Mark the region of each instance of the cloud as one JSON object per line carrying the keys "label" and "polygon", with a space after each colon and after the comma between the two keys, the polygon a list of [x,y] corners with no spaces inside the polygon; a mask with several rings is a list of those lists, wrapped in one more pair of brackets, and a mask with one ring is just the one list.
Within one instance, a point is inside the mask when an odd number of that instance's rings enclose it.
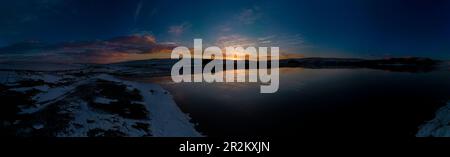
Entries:
{"label": "cloud", "polygon": [[153,8],[149,15],[149,17],[152,17],[158,13],[158,8]]}
{"label": "cloud", "polygon": [[257,44],[258,43],[254,40],[248,37],[240,35],[234,34],[230,35],[221,36],[217,39],[216,44],[216,45],[223,48],[228,46],[237,47],[239,46],[244,47],[256,46]]}
{"label": "cloud", "polygon": [[256,38],[260,41],[263,41],[271,39],[277,36],[273,35],[270,35],[268,36]]}
{"label": "cloud", "polygon": [[136,24],[136,20],[137,21],[141,11],[143,5],[143,1],[141,0],[140,0],[138,4],[137,5],[136,10],[134,16],[134,21]]}
{"label": "cloud", "polygon": [[306,44],[304,39],[301,34],[287,35],[271,35],[259,37],[250,37],[237,34],[233,34],[231,35],[227,35],[218,37],[215,44],[223,49],[228,46],[237,47],[239,46],[244,48],[249,47],[280,47],[280,58],[284,59],[287,58],[300,58],[304,56],[302,50],[305,50],[306,48],[310,48],[310,45]]}
{"label": "cloud", "polygon": [[84,63],[107,63],[124,61],[128,60],[145,59],[154,56],[157,54],[169,54],[177,45],[170,43],[158,43],[154,37],[149,35],[132,35],[128,36],[118,37],[107,40],[82,42],[69,42],[58,44],[50,45],[38,42],[26,42],[14,44],[6,47],[0,48],[0,57],[2,61],[6,60],[23,59],[25,55],[27,60],[37,60],[53,62]]}
{"label": "cloud", "polygon": [[277,36],[273,35],[271,35],[269,36],[261,37],[257,38],[258,42],[263,45],[268,45],[273,43],[271,39],[273,39]]}
{"label": "cloud", "polygon": [[260,8],[256,6],[254,7],[242,10],[238,16],[237,15],[237,20],[244,24],[252,24],[256,22],[256,21],[262,17],[262,13],[260,12]]}
{"label": "cloud", "polygon": [[305,46],[305,41],[302,35],[301,34],[289,35],[281,35],[277,36],[275,35],[271,35],[259,37],[249,37],[237,34],[233,34],[231,35],[227,35],[221,36],[217,38],[216,45],[221,46],[219,47],[234,46],[238,46],[247,47],[251,46],[268,47],[300,47]]}
{"label": "cloud", "polygon": [[227,25],[222,25],[224,26],[219,26],[219,31],[227,33],[225,32],[229,32],[233,29],[231,27]]}
{"label": "cloud", "polygon": [[191,27],[191,24],[187,23],[184,23],[180,25],[174,25],[169,27],[168,33],[172,34],[173,35],[178,36],[182,35],[185,31]]}
{"label": "cloud", "polygon": [[257,38],[258,42],[261,43],[269,44],[281,47],[302,47],[307,46],[307,45],[304,38],[301,34],[295,34],[291,35],[279,35],[277,36],[273,35]]}

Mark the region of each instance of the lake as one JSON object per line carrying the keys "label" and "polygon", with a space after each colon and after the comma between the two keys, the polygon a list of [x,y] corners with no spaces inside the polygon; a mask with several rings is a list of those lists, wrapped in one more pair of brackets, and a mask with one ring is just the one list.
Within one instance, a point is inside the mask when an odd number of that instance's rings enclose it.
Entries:
{"label": "lake", "polygon": [[[446,104],[450,96],[450,72],[445,70],[420,73],[396,72],[367,69],[315,69],[293,68],[280,68],[280,84],[278,92],[271,94],[260,94],[260,83],[173,83],[170,77],[142,78],[141,81],[156,83],[170,91],[180,108],[191,116],[194,123],[198,124],[197,129],[207,136],[283,136],[357,137],[361,136],[370,137],[384,137],[388,136],[403,137],[414,137],[420,125],[429,120],[433,119],[435,111]],[[254,70],[244,70],[225,71],[228,72],[254,72]]]}

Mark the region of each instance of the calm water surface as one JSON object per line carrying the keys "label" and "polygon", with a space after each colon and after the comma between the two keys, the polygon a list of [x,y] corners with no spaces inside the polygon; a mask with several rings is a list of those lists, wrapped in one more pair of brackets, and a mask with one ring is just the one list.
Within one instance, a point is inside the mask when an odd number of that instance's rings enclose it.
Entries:
{"label": "calm water surface", "polygon": [[[365,69],[322,69],[280,68],[280,81],[279,92],[272,94],[263,94],[259,93],[260,83],[173,83],[170,77],[146,78],[140,80],[157,83],[169,90],[182,110],[190,115],[198,125],[197,129],[207,136],[243,136],[247,135],[258,136],[336,136],[340,137],[351,136],[355,137],[362,136],[400,136],[413,137],[422,123],[433,118],[434,112],[448,101],[450,96],[450,72],[444,70],[425,73],[404,73]],[[254,72],[251,70],[239,70],[227,72]]]}

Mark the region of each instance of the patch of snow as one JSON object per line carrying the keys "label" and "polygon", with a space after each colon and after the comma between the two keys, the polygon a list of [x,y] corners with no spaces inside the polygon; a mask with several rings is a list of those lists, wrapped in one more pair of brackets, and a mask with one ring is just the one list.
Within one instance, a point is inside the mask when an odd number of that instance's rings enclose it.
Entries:
{"label": "patch of snow", "polygon": [[108,104],[113,103],[111,102],[116,102],[117,100],[110,99],[102,97],[96,97],[94,101],[95,103]]}
{"label": "patch of snow", "polygon": [[49,90],[49,86],[45,85],[40,85],[42,86],[36,86],[32,88],[42,91],[48,91]]}
{"label": "patch of snow", "polygon": [[36,95],[32,99],[36,101],[36,107],[24,108],[22,108],[20,114],[27,114],[34,113],[41,110],[51,104],[55,102],[63,99],[68,95],[73,92],[74,89],[80,85],[85,83],[90,80],[89,79],[87,80],[83,80],[73,84],[69,86],[62,86],[48,89],[46,92],[43,92]]}
{"label": "patch of snow", "polygon": [[427,122],[419,127],[419,132],[415,135],[418,137],[450,137],[450,102],[448,102],[447,105],[438,109],[436,113],[435,118]]}
{"label": "patch of snow", "polygon": [[34,97],[32,98],[35,100],[39,103],[45,102],[48,101],[53,100],[61,96],[66,94],[69,91],[73,90],[74,87],[72,86],[61,86],[63,87],[58,87],[50,89],[46,92],[41,93],[37,95]]}
{"label": "patch of snow", "polygon": [[44,125],[41,123],[36,123],[35,125],[34,123],[32,127],[37,130],[39,130],[44,128]]}
{"label": "patch of snow", "polygon": [[11,71],[0,71],[0,83],[7,85],[16,85],[16,82],[20,81],[20,80],[24,78],[20,76],[17,72]]}
{"label": "patch of snow", "polygon": [[69,127],[62,131],[56,134],[59,137],[87,137],[89,132],[94,129],[109,130],[114,130],[119,131],[130,137],[139,137],[146,136],[150,135],[150,129],[148,133],[144,130],[139,129],[132,127],[137,123],[149,123],[145,120],[135,120],[123,118],[117,115],[113,114],[105,114],[91,110],[86,102],[80,101],[82,102],[72,102],[72,108],[70,108],[70,112],[74,115],[74,119],[69,123]]}
{"label": "patch of snow", "polygon": [[[159,85],[146,83],[134,82],[122,80],[117,79],[109,75],[103,74],[98,77],[110,81],[121,82],[128,85],[138,89],[143,97],[147,109],[150,113],[150,122],[152,130],[152,135],[158,137],[198,137],[203,136],[195,130],[195,126],[190,121],[190,117],[182,112],[178,107],[169,93],[163,94],[165,90],[161,87]],[[160,91],[159,94],[151,94],[149,90]]]}
{"label": "patch of snow", "polygon": [[53,75],[47,74],[43,74],[45,75],[41,75],[40,80],[41,78],[44,82],[48,83],[52,83],[57,82],[62,79],[60,76]]}
{"label": "patch of snow", "polygon": [[0,64],[0,69],[7,70],[22,70],[41,71],[53,71],[70,70],[74,70],[84,68],[85,66],[81,64],[62,64],[58,63],[38,62],[3,62],[1,63]]}
{"label": "patch of snow", "polygon": [[36,89],[40,91],[44,91],[44,92],[49,90],[49,87],[46,85],[40,85],[42,86],[28,87],[27,87],[14,88],[10,89],[18,92],[24,92],[34,89]]}

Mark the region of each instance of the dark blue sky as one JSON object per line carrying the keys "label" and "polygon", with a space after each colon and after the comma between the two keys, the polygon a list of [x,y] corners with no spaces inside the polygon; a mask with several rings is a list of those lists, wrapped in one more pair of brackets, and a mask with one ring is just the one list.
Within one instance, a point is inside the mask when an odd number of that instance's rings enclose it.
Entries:
{"label": "dark blue sky", "polygon": [[194,38],[203,38],[205,43],[212,45],[251,45],[280,46],[282,53],[301,54],[306,56],[347,57],[424,56],[429,57],[450,59],[450,1],[446,0],[339,0],[298,0],[294,1],[232,0],[219,2],[215,1],[177,1],[163,0],[159,1],[141,0],[2,0],[0,7],[0,47],[23,41],[38,41],[52,43],[71,41],[106,39],[113,37],[134,34],[145,34],[154,36],[158,42],[173,43],[191,46]]}

